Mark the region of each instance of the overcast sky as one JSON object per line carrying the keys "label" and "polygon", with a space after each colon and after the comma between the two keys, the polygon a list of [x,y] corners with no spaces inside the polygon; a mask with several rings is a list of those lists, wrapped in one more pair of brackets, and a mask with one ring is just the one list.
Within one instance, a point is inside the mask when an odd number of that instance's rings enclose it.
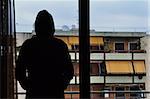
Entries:
{"label": "overcast sky", "polygon": [[[148,31],[148,27],[150,27],[149,22],[150,24],[150,20],[148,20],[150,14],[149,13],[149,9],[150,9],[148,5],[150,2],[147,2],[150,0],[91,0],[90,5],[90,28],[98,31],[103,30],[114,30],[131,31]],[[16,23],[17,31],[21,31],[30,32],[33,30],[33,26],[35,19],[36,16],[39,11],[45,9],[49,11],[53,16],[54,18],[56,28],[60,28],[64,25],[67,25],[70,29],[72,25],[76,25],[77,28],[78,26],[78,0],[15,0],[16,10]]]}

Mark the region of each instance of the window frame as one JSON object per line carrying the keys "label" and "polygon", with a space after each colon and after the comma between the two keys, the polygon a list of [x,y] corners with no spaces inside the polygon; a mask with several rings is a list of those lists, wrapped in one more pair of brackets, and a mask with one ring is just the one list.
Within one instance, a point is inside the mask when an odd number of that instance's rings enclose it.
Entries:
{"label": "window frame", "polygon": [[[124,51],[125,49],[125,42],[121,42],[117,41],[119,42],[114,42],[114,50],[117,51]],[[123,43],[124,45],[123,46],[123,50],[116,50],[116,43]]]}
{"label": "window frame", "polygon": [[134,50],[138,50],[138,46],[137,42],[128,42],[128,50],[132,51],[130,50],[133,50],[131,48],[131,44],[134,44],[132,43],[136,44],[136,49]]}

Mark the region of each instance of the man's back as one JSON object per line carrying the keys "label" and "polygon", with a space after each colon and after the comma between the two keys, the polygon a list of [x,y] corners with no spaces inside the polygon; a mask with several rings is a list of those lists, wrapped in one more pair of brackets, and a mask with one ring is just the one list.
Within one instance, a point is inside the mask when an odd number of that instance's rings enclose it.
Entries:
{"label": "man's back", "polygon": [[73,73],[73,68],[68,51],[66,44],[62,41],[53,37],[49,38],[41,38],[33,37],[33,38],[28,40],[24,43],[20,52],[20,54],[19,58],[24,60],[24,65],[26,65],[26,68],[28,72],[28,78],[27,76],[28,82],[27,86],[28,86],[27,90],[31,93],[31,95],[35,94],[36,95],[43,95],[41,96],[53,95],[57,94],[56,91],[59,94],[63,92],[65,86],[64,85],[65,81],[72,79]]}
{"label": "man's back", "polygon": [[45,10],[42,10],[37,14],[35,22],[35,30],[36,36],[24,42],[20,50],[18,58],[16,64],[16,78],[24,89],[27,91],[26,95],[28,99],[38,98],[42,99],[47,98],[55,98],[53,99],[60,98],[64,98],[64,89],[66,89],[70,81],[73,77],[74,72],[67,46],[64,42],[54,37],[55,28],[53,19],[52,15]]}

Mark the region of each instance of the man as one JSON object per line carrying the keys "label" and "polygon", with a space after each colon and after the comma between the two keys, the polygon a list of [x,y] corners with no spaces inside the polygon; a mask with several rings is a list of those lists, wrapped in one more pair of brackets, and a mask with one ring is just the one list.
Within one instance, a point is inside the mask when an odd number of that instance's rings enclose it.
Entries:
{"label": "man", "polygon": [[54,37],[55,28],[54,26],[54,22],[52,16],[45,10],[41,10],[38,14],[35,21],[35,28],[36,36],[32,37],[32,38],[25,41],[22,46],[20,50],[18,58],[16,62],[16,78],[19,82],[23,89],[27,90],[26,97],[28,99],[38,98],[42,99],[47,98],[45,99],[56,98],[64,98],[64,89],[66,89],[70,81],[73,77],[74,72],[67,46],[63,41]]}

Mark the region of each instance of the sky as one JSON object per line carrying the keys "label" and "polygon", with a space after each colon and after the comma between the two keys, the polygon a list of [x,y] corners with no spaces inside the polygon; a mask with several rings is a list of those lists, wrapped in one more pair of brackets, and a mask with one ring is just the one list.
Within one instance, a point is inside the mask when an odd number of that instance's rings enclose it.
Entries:
{"label": "sky", "polygon": [[[150,7],[150,0],[90,0],[90,29],[94,29],[97,31],[145,31],[143,32],[150,31],[150,15],[149,11]],[[16,28],[17,32],[22,32],[20,31],[27,32],[31,32],[34,28],[34,23],[37,13],[41,10],[45,9],[49,11],[52,15],[54,19],[55,25],[55,27],[61,29],[64,25],[68,26],[71,30],[73,24],[74,25],[78,28],[78,10],[79,12],[78,5],[78,0],[15,0],[16,16]]]}

